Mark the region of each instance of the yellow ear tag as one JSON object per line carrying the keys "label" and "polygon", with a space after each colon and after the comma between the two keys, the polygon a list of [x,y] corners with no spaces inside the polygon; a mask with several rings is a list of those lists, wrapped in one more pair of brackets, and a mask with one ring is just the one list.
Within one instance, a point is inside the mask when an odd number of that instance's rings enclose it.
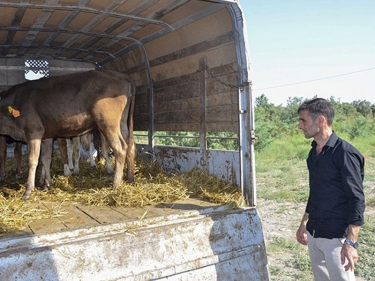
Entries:
{"label": "yellow ear tag", "polygon": [[20,116],[20,111],[15,109],[10,106],[8,106],[8,110],[10,114],[11,113],[12,114],[14,118],[16,118]]}

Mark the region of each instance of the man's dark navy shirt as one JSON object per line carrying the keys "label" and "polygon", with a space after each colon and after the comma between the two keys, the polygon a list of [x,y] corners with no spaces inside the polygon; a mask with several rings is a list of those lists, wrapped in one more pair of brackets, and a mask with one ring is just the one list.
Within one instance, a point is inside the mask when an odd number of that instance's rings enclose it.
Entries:
{"label": "man's dark navy shirt", "polygon": [[328,239],[345,237],[347,228],[349,224],[358,226],[363,224],[364,218],[365,202],[363,190],[364,166],[364,159],[360,152],[349,143],[341,139],[333,132],[330,138],[323,148],[319,155],[316,154],[316,148],[317,144],[314,140],[307,159],[307,163],[309,174],[310,193],[305,212],[309,213],[309,219],[307,225],[307,230],[315,237],[328,238]]}

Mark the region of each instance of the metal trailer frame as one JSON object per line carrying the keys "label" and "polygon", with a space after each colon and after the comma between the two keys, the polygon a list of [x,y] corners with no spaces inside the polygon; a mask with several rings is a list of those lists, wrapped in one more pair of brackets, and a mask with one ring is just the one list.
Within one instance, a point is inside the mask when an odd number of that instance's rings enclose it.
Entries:
{"label": "metal trailer frame", "polygon": [[[139,155],[152,158],[169,170],[185,171],[198,167],[240,187],[248,207],[230,211],[229,206],[215,206],[200,202],[175,202],[171,208],[157,206],[151,211],[153,215],[143,219],[144,210],[122,210],[120,222],[109,222],[100,215],[113,214],[114,210],[85,210],[79,213],[93,224],[77,228],[72,227],[55,233],[47,233],[35,223],[35,230],[31,235],[0,237],[0,279],[28,278],[35,279],[48,277],[52,280],[91,280],[96,277],[105,280],[231,280],[270,280],[261,221],[256,209],[256,186],[254,149],[255,127],[248,43],[245,19],[238,0],[151,0],[147,1],[109,0],[84,0],[0,1],[0,72],[0,90],[25,81],[25,58],[48,60],[50,76],[94,69],[112,69],[130,74],[137,84],[135,130],[148,132],[148,144],[136,144]],[[191,131],[199,133],[200,147],[196,148],[157,145],[154,138],[158,131]],[[227,151],[207,149],[208,132],[238,132],[239,151]],[[169,108],[176,105],[177,109],[171,113]],[[78,214],[77,208],[69,206],[74,212]]]}

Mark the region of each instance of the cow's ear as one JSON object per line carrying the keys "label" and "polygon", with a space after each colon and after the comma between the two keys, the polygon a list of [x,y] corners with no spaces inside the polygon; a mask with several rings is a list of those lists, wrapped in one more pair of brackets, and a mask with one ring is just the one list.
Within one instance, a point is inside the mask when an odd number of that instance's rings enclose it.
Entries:
{"label": "cow's ear", "polygon": [[12,117],[16,118],[20,116],[20,111],[15,108],[16,107],[10,106],[5,105],[0,107],[0,114],[4,116],[14,116]]}
{"label": "cow's ear", "polygon": [[13,106],[9,105],[8,108],[9,113],[15,118],[19,117],[21,115],[20,111]]}

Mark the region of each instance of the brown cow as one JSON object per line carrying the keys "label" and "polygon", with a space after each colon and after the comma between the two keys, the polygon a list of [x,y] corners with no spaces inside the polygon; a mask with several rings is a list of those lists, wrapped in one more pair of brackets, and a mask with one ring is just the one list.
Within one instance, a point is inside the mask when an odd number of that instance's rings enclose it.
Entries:
{"label": "brown cow", "polygon": [[35,174],[42,145],[42,153],[41,158],[46,170],[46,180],[50,178],[49,171],[46,167],[50,167],[51,158],[50,153],[52,138],[58,137],[68,138],[84,134],[97,128],[101,131],[114,153],[115,159],[115,173],[113,183],[114,188],[118,187],[122,180],[125,161],[127,165],[127,180],[131,183],[134,179],[134,168],[135,146],[133,135],[133,119],[135,95],[135,84],[129,76],[115,71],[90,71],[30,81],[11,87],[0,99],[0,134],[9,135],[15,139],[27,142],[29,150],[29,170],[26,188],[23,198],[28,200],[35,185]]}

